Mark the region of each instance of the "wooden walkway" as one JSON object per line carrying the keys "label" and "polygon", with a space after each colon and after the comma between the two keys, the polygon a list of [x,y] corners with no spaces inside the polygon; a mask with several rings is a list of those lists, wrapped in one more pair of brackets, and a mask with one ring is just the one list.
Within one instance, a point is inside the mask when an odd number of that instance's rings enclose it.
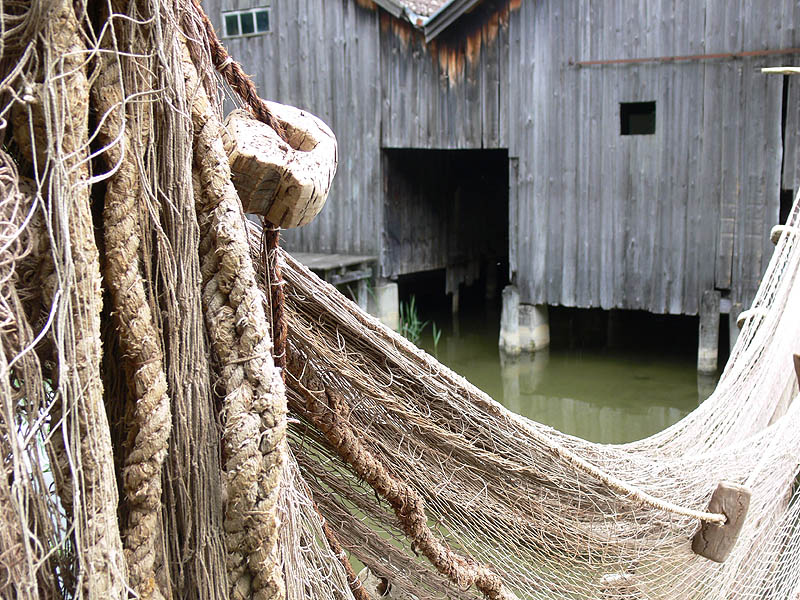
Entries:
{"label": "wooden walkway", "polygon": [[293,252],[292,256],[327,282],[335,286],[344,285],[355,283],[357,289],[353,290],[348,288],[353,299],[363,310],[367,310],[368,294],[368,282],[373,279],[374,270],[378,256],[364,255],[312,253]]}

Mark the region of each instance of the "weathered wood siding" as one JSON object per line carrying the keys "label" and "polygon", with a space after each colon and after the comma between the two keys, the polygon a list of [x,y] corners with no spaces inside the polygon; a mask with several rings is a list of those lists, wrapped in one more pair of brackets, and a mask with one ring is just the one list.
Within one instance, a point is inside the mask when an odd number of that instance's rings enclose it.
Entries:
{"label": "weathered wood siding", "polygon": [[311,225],[284,232],[285,243],[290,249],[323,252],[333,251],[377,255],[379,250],[380,227],[382,220],[380,197],[380,76],[379,10],[362,8],[353,0],[203,0],[203,4],[218,32],[222,32],[221,11],[270,5],[271,32],[261,35],[223,40],[230,52],[254,78],[263,97],[302,108],[322,118],[336,134],[339,146],[339,165],[330,195],[322,212]]}
{"label": "weathered wood siding", "polygon": [[[510,249],[523,301],[583,307],[595,306],[695,314],[704,289],[729,289],[732,300],[749,303],[771,253],[768,231],[777,220],[781,182],[781,77],[762,75],[759,67],[778,64],[797,55],[746,58],[580,66],[574,62],[735,52],[800,47],[800,4],[795,0],[758,3],[739,1],[676,2],[672,0],[622,0],[614,2],[539,0],[524,3],[510,15],[509,154],[518,158],[517,206],[511,209],[514,246]],[[621,137],[619,103],[656,100],[656,134]]]}
{"label": "weathered wood siding", "polygon": [[[254,76],[264,96],[311,110],[331,125],[340,143],[340,166],[327,206],[314,224],[285,234],[290,249],[379,255],[383,275],[430,268],[434,259],[412,248],[402,257],[390,246],[391,239],[408,237],[396,229],[398,219],[427,239],[414,241],[433,252],[452,224],[418,219],[439,219],[426,193],[402,199],[392,187],[391,164],[380,148],[456,149],[509,148],[509,261],[525,302],[695,314],[703,291],[718,288],[736,302],[749,303],[772,250],[766,235],[778,218],[780,189],[800,189],[800,79],[760,74],[760,66],[795,63],[800,54],[660,62],[579,66],[584,61],[759,51],[800,47],[800,1],[700,0],[617,0],[604,2],[549,0],[485,0],[427,45],[419,31],[360,0],[271,0],[271,33],[261,36],[225,40],[231,51]],[[621,137],[619,105],[637,101],[656,101],[656,134]],[[257,7],[264,0],[205,0],[206,9],[218,27],[221,9]],[[781,126],[784,80],[787,84],[785,143]]]}
{"label": "weathered wood siding", "polygon": [[408,23],[394,18],[384,11],[381,15],[382,129],[381,144],[387,148],[470,149],[507,147],[507,110],[508,28],[509,0],[488,0],[459,20],[458,25],[447,30],[427,45],[423,35]]}

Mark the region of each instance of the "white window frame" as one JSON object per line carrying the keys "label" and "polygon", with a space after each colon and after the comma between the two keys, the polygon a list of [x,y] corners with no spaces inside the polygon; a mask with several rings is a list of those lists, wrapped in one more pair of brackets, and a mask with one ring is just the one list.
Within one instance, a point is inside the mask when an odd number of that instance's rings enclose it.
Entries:
{"label": "white window frame", "polygon": [[[224,33],[223,38],[233,38],[250,37],[262,35],[271,32],[271,11],[268,5],[244,9],[222,11],[222,24]],[[250,33],[242,33],[242,15],[248,15],[252,15],[254,31]],[[262,12],[266,13],[268,22],[268,26],[266,30],[259,31],[257,23],[257,14]],[[236,33],[231,33],[228,29],[228,18],[235,15],[238,29]]]}

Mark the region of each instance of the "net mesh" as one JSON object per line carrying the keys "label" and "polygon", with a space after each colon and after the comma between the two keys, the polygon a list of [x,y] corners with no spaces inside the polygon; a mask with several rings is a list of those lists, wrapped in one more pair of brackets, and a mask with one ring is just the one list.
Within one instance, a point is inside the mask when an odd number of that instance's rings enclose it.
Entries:
{"label": "net mesh", "polygon": [[[510,412],[420,350],[369,317],[285,254],[291,347],[345,403],[334,407],[387,469],[412,485],[424,498],[429,522],[449,547],[493,566],[519,597],[550,598],[736,598],[789,597],[798,585],[795,479],[798,473],[798,405],[785,401],[798,393],[793,361],[800,324],[795,310],[800,286],[795,285],[800,255],[795,232],[798,211],[795,205],[787,233],[780,240],[750,313],[715,392],[695,411],[670,428],[647,439],[623,445],[600,445],[569,436]],[[398,590],[420,597],[467,596],[474,593],[452,588],[419,559],[400,533],[396,518],[338,457],[308,423],[294,430],[295,444],[302,448],[300,463],[326,515],[336,522],[349,549],[376,573],[388,577]],[[692,554],[691,541],[701,522],[670,508],[705,511],[712,493],[721,480],[746,485],[753,493],[749,515],[733,552],[723,565]],[[300,415],[305,414],[301,382],[290,379],[290,406]],[[576,456],[600,470],[604,478],[576,467]],[[607,479],[622,481],[630,489],[619,491],[606,484]],[[660,500],[668,510],[647,500]]]}
{"label": "net mesh", "polygon": [[[209,312],[202,293],[216,274],[202,272],[203,251],[228,258],[218,241],[226,232],[205,207],[195,205],[196,121],[191,113],[201,98],[214,119],[221,105],[200,16],[190,2],[0,0],[0,309],[0,450],[4,472],[0,487],[0,598],[159,598],[235,598],[229,558],[237,543],[225,529],[227,498],[234,469],[223,465],[223,428],[230,415],[219,410],[231,396],[223,393],[223,368],[205,324]],[[288,598],[349,598],[347,577],[323,535],[322,521],[290,456],[277,500],[281,524],[279,568],[290,581],[307,583],[289,586]],[[268,533],[259,532],[242,545],[257,549]],[[201,245],[202,227],[216,227],[217,236]],[[262,355],[261,375],[270,378],[269,361]],[[253,286],[245,292],[262,298]]]}
{"label": "net mesh", "polygon": [[[228,181],[220,183],[227,196],[208,196],[216,180],[202,169],[215,154],[210,127],[217,126],[221,103],[202,18],[190,2],[0,0],[0,456],[0,597],[144,597],[189,598],[266,597],[256,587],[263,529],[243,527],[235,540],[225,526],[240,497],[232,497],[231,403],[241,377],[252,384],[247,397],[280,399],[259,310],[233,309],[238,291],[272,315],[259,230],[249,223],[251,259],[234,248],[246,223]],[[289,334],[289,446],[277,495],[278,563],[289,598],[351,599],[361,584],[349,580],[328,531],[376,576],[387,578],[394,595],[418,598],[508,598],[790,598],[800,593],[797,478],[799,457],[797,382],[792,360],[800,328],[798,212],[797,202],[715,394],[679,423],[647,439],[623,445],[597,445],[517,416],[369,316],[282,252]],[[726,480],[752,489],[751,510],[731,556],[720,565],[691,553],[691,542],[718,482]],[[140,285],[131,323],[121,318],[116,298]],[[234,255],[241,272],[261,268],[258,285],[221,270]],[[149,343],[145,357],[121,333],[128,326]],[[218,333],[233,331],[237,350],[227,360]],[[133,283],[115,288],[109,263],[131,275]],[[270,428],[260,413],[253,427],[265,438],[286,422]],[[130,196],[114,222],[100,213]],[[241,342],[255,331],[261,336],[249,354]],[[158,402],[143,412],[152,381]],[[271,499],[260,479],[254,497]],[[231,549],[246,557],[231,566]],[[120,188],[121,173],[134,183]]]}

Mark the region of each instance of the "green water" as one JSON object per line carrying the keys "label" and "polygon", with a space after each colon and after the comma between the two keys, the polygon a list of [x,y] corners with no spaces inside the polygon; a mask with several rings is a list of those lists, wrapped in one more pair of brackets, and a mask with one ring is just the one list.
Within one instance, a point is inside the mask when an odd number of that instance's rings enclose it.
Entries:
{"label": "green water", "polygon": [[713,390],[714,380],[697,380],[695,356],[666,354],[657,349],[629,351],[559,349],[556,341],[553,348],[514,360],[502,359],[497,348],[499,315],[494,310],[481,313],[461,316],[456,325],[440,315],[436,322],[444,331],[435,351],[429,326],[424,332],[420,345],[448,366],[513,411],[560,430],[593,441],[605,443],[621,443],[643,438],[671,425],[693,410]]}

